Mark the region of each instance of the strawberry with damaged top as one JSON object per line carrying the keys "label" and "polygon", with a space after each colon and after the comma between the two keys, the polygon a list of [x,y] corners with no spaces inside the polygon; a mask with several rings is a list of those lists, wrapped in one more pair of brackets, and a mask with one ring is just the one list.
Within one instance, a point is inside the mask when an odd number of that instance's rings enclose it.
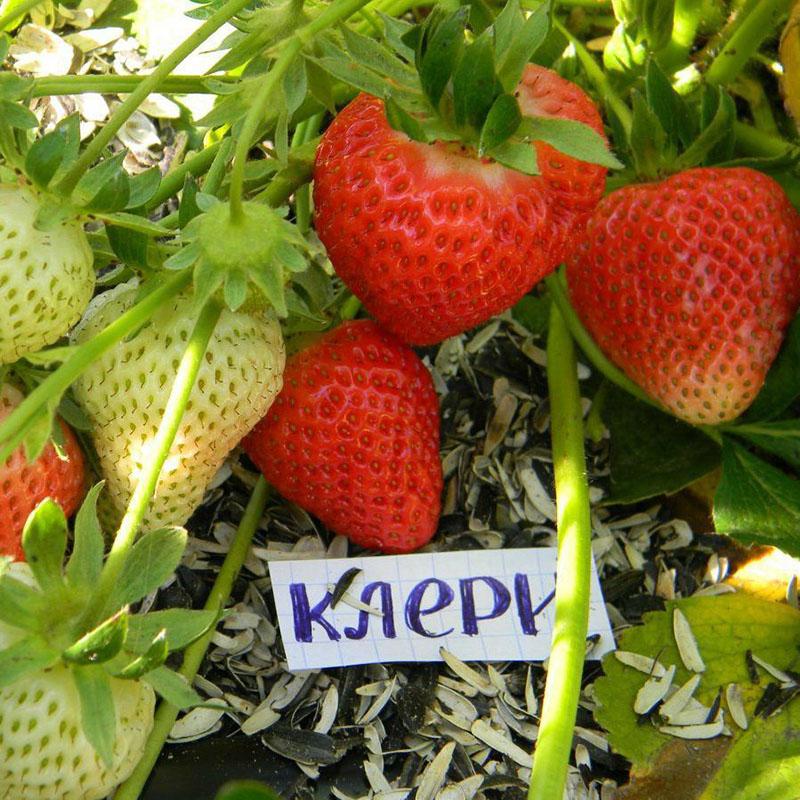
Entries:
{"label": "strawberry with damaged top", "polygon": [[[52,443],[48,443],[43,451],[29,464],[23,446],[18,448],[0,469],[0,556],[9,556],[16,559],[23,559],[21,537],[26,519],[38,504],[47,497],[54,499],[68,517],[75,512],[84,494],[86,478],[84,456],[74,434],[68,426],[62,422],[61,427],[63,440],[61,447],[63,458],[58,454]],[[23,396],[17,389],[7,383],[0,387],[0,422],[21,402]]]}
{"label": "strawberry with damaged top", "polygon": [[439,405],[430,374],[414,352],[369,320],[345,323],[287,361],[283,388],[268,414],[243,441],[245,451],[284,497],[316,515],[335,532],[346,535],[359,545],[391,553],[409,552],[427,544],[437,529],[443,478],[439,454]]}
{"label": "strawberry with damaged top", "polygon": [[694,424],[712,424],[729,421],[740,415],[755,398],[780,347],[785,330],[800,305],[800,216],[774,179],[748,168],[698,168],[687,170],[662,181],[629,186],[614,192],[603,200],[589,222],[567,270],[570,297],[578,315],[604,353],[633,380],[679,418]]}
{"label": "strawberry with damaged top", "polygon": [[[386,101],[362,93],[335,118],[323,137],[317,155],[314,176],[315,227],[338,274],[380,324],[406,342],[419,345],[431,344],[474,327],[514,304],[566,257],[569,237],[585,220],[603,194],[606,166],[618,164],[606,148],[601,119],[595,105],[580,88],[551,71],[525,62],[539,43],[528,21],[512,21],[515,5],[511,2],[496,23],[467,46],[464,42],[464,10],[449,18],[434,12],[419,32],[414,28],[403,38],[415,47],[419,77],[396,58],[393,87]],[[531,39],[522,61],[513,60],[514,36],[504,29],[513,25]],[[322,64],[335,71],[335,52],[330,47]],[[399,41],[397,53],[410,59]],[[422,91],[412,90],[416,79]]]}

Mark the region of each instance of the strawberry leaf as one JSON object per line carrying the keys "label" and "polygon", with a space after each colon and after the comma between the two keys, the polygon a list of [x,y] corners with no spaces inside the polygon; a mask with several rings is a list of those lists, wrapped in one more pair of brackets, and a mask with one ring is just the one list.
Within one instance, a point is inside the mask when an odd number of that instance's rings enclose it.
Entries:
{"label": "strawberry leaf", "polygon": [[67,542],[67,522],[63,510],[53,499],[47,498],[38,505],[27,519],[22,536],[22,544],[26,559],[32,572],[43,592],[60,591],[64,586],[64,578],[62,570]]}
{"label": "strawberry leaf", "polygon": [[146,204],[156,194],[161,182],[161,174],[158,167],[153,167],[137,175],[130,177],[128,182],[129,188],[129,195],[127,209],[136,209]]}
{"label": "strawberry leaf", "polygon": [[148,249],[149,241],[146,234],[138,232],[119,226],[107,223],[105,227],[107,237],[113,251],[120,261],[131,267],[142,269],[146,269],[149,263],[148,258]]}
{"label": "strawberry leaf", "polygon": [[[503,42],[497,42],[497,75],[502,86],[507,92],[513,91],[519,81],[525,66],[546,40],[550,31],[551,4],[549,0],[540,5],[534,12],[530,14],[521,27],[516,30],[514,38],[506,43],[505,35],[501,37]],[[498,23],[495,21],[495,31]]]}
{"label": "strawberry leaf", "polygon": [[533,146],[527,142],[506,141],[487,153],[498,162],[506,166],[526,174],[533,175],[539,174],[536,152]]}
{"label": "strawberry leaf", "polygon": [[37,631],[41,628],[40,620],[47,607],[47,603],[43,594],[22,581],[15,578],[7,571],[0,574],[0,620],[6,624],[33,632]]}
{"label": "strawberry leaf", "polygon": [[613,169],[620,169],[624,166],[610,151],[604,138],[589,126],[571,119],[551,117],[537,117],[525,117],[520,128],[519,134],[530,140],[544,142],[565,154],[585,162],[597,164]]}
{"label": "strawberry leaf", "polygon": [[116,676],[125,679],[138,679],[151,672],[164,664],[169,654],[166,632],[162,630],[156,635],[147,649],[141,656],[128,663]]}
{"label": "strawberry leaf", "polygon": [[386,42],[393,52],[404,60],[410,62],[414,61],[414,49],[410,47],[403,41],[403,37],[413,29],[413,25],[405,21],[389,16],[382,12],[377,12],[384,25],[384,33]]}
{"label": "strawberry leaf", "polygon": [[497,97],[487,115],[480,133],[479,154],[483,156],[485,152],[493,149],[509,139],[519,127],[522,120],[522,116],[518,101],[513,95],[503,93]]}
{"label": "strawberry leaf", "polygon": [[175,527],[159,529],[145,534],[133,545],[107,606],[107,610],[115,611],[126,605],[135,603],[162,585],[172,574],[179,564],[185,548],[187,535],[184,529]]}
{"label": "strawberry leaf", "polygon": [[678,491],[714,469],[720,463],[720,451],[718,446],[698,430],[632,397],[622,390],[612,387],[603,407],[603,420],[610,432],[611,451],[610,456],[611,488],[607,503],[630,503],[662,494],[669,494]]}
{"label": "strawberry leaf", "polygon": [[772,419],[787,409],[796,398],[800,397],[800,370],[796,369],[800,361],[800,315],[793,320],[788,329],[781,349],[767,376],[764,384],[753,403],[741,419],[748,421],[758,421]]}
{"label": "strawberry leaf", "polygon": [[421,28],[409,31],[403,38],[404,43],[414,47],[413,40],[418,37],[419,42],[416,48],[416,62],[423,90],[435,109],[438,105],[443,93],[461,59],[461,55],[464,49],[464,34],[469,13],[469,8],[461,6],[455,13],[449,15],[436,6]]}
{"label": "strawberry leaf", "polygon": [[728,534],[746,543],[757,543],[775,546],[792,555],[800,555],[800,481],[794,480],[778,469],[762,460],[725,436],[722,453],[722,478],[714,498],[713,517],[717,531]]}
{"label": "strawberry leaf", "polygon": [[412,139],[423,142],[429,141],[424,125],[403,109],[399,103],[389,95],[385,102],[385,111],[387,119],[391,127],[404,133]]}
{"label": "strawberry leaf", "polygon": [[732,433],[747,440],[763,450],[780,458],[788,464],[800,470],[800,420],[796,419],[777,421],[737,426],[731,429]]}
{"label": "strawberry leaf", "polygon": [[656,60],[651,57],[646,68],[645,81],[647,104],[658,118],[671,143],[677,147],[679,143],[685,147],[690,145],[697,134],[695,121],[685,100],[675,90]]}
{"label": "strawberry leaf", "polygon": [[116,716],[110,678],[100,666],[87,666],[73,669],[72,673],[81,703],[81,722],[86,737],[104,763],[109,767],[112,765],[116,725]]}
{"label": "strawberry leaf", "polygon": [[77,155],[79,146],[79,118],[77,114],[73,114],[58,123],[53,130],[33,143],[28,150],[25,163],[25,171],[27,176],[40,187],[46,188],[60,168],[66,168]]}
{"label": "strawberry leaf", "polygon": [[26,107],[18,103],[3,99],[0,99],[0,119],[2,119],[3,123],[15,128],[22,130],[27,130],[37,127],[39,123],[35,115]]}
{"label": "strawberry leaf", "polygon": [[345,44],[349,52],[357,62],[390,80],[392,84],[406,87],[410,91],[420,91],[420,81],[416,73],[412,68],[395,57],[390,49],[383,44],[357,33],[345,26],[342,31]]}
{"label": "strawberry leaf", "polygon": [[181,650],[202,635],[215,623],[218,615],[214,610],[198,610],[168,609],[164,610],[134,615],[129,618],[128,636],[125,644],[127,649],[135,653],[145,653],[160,632],[165,631],[169,650]]}
{"label": "strawberry leaf", "polygon": [[62,652],[62,657],[65,661],[79,665],[100,664],[110,660],[121,651],[127,635],[129,615],[123,610],[106,620],[97,627],[87,633]]}
{"label": "strawberry leaf", "polygon": [[128,204],[130,196],[129,178],[123,167],[123,162],[126,156],[126,152],[122,151],[101,162],[86,173],[78,183],[74,191],[74,196],[78,205],[90,211],[106,212],[119,211],[125,208]]}
{"label": "strawberry leaf", "polygon": [[692,143],[675,161],[675,170],[687,169],[710,161],[714,162],[728,160],[732,155],[735,138],[733,125],[736,117],[735,105],[729,94],[720,89],[708,88],[703,99],[703,117],[709,120],[699,135]]}
{"label": "strawberry leaf", "polygon": [[644,178],[652,179],[657,177],[667,145],[667,138],[664,129],[656,115],[639,92],[632,92],[633,114],[629,138],[629,142],[637,174]]}
{"label": "strawberry leaf", "polygon": [[104,538],[97,515],[96,507],[98,498],[105,484],[99,483],[90,489],[75,518],[73,549],[65,569],[67,583],[75,588],[86,590],[92,590],[97,583],[102,569],[104,552]]}
{"label": "strawberry leaf", "polygon": [[495,75],[494,58],[494,49],[491,31],[487,30],[466,47],[460,62],[453,73],[453,95],[455,122],[459,126],[467,125],[479,131],[501,88]]}
{"label": "strawberry leaf", "polygon": [[180,709],[185,709],[203,704],[203,700],[192,688],[188,681],[181,675],[166,667],[162,666],[146,674],[143,678],[162,698],[172,705]]}
{"label": "strawberry leaf", "polygon": [[233,269],[226,275],[224,286],[224,297],[225,303],[231,311],[236,311],[242,306],[246,299],[247,295],[247,279],[245,273],[238,269]]}
{"label": "strawberry leaf", "polygon": [[641,4],[641,15],[639,22],[643,36],[652,51],[656,52],[669,44],[672,34],[674,20],[675,0],[650,0]]}
{"label": "strawberry leaf", "polygon": [[8,686],[26,675],[51,667],[59,661],[60,655],[58,651],[50,646],[41,636],[32,635],[21,639],[0,652],[0,689]]}

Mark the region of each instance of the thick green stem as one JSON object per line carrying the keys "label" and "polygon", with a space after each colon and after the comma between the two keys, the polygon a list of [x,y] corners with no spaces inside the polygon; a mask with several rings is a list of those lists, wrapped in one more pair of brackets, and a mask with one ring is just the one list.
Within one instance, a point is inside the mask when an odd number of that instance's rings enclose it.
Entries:
{"label": "thick green stem", "polygon": [[[267,503],[269,488],[262,476],[255,487],[236,534],[204,607],[210,610],[221,611],[246,558],[253,538]],[[135,770],[115,794],[114,800],[137,800],[159,755],[179,712],[178,708],[162,700],[155,716],[155,724],[146,744],[145,751]],[[179,671],[190,683],[197,674],[214,633],[213,628],[186,649],[182,666]]]}
{"label": "thick green stem", "polygon": [[240,219],[243,213],[242,203],[245,167],[249,150],[265,115],[267,104],[273,94],[280,86],[280,82],[294,60],[301,52],[305,44],[322,31],[346,19],[367,4],[367,0],[336,0],[332,4],[325,8],[318,16],[298,30],[282,43],[280,53],[273,63],[245,119],[237,140],[230,185],[230,206],[232,219]]}
{"label": "thick green stem", "polygon": [[216,142],[197,153],[173,169],[163,178],[157,191],[146,205],[146,210],[151,211],[176,194],[182,189],[187,175],[199,176],[206,172],[214,161],[221,146],[221,142]]}
{"label": "thick green stem", "polygon": [[203,308],[198,317],[177,370],[164,413],[147,455],[143,469],[116,534],[97,587],[84,618],[90,622],[98,621],[139,531],[140,526],[155,492],[160,475],[176,436],[210,340],[222,311],[222,306],[213,298]]}
{"label": "thick green stem", "polygon": [[760,130],[752,126],[736,121],[734,125],[737,149],[750,155],[770,158],[788,155],[797,151],[797,146],[774,134]]}
{"label": "thick green stem", "polygon": [[147,97],[151,93],[157,90],[161,83],[178,65],[232,17],[248,5],[250,0],[229,0],[159,64],[160,65],[140,83],[115,111],[108,121],[92,140],[74,165],[59,183],[58,188],[63,194],[70,194],[83,174],[102,154],[119,130]]}
{"label": "thick green stem", "polygon": [[589,612],[591,563],[591,530],[589,494],[585,463],[583,422],[574,345],[567,326],[555,304],[551,311],[547,348],[548,362],[547,371],[551,410],[551,431],[557,510],[558,550],[554,630],[538,738],[536,744],[528,799],[533,800],[555,800],[563,797],[585,657]]}
{"label": "thick green stem", "polygon": [[670,72],[688,63],[688,57],[695,40],[698,28],[702,19],[704,4],[699,0],[677,0],[674,11],[672,36],[669,44],[658,54],[658,58],[663,68]]}
{"label": "thick green stem", "polygon": [[119,317],[95,337],[76,348],[73,354],[26,397],[0,425],[0,464],[4,462],[24,438],[25,432],[40,412],[49,405],[56,403],[63,393],[83,372],[92,363],[115,344],[145,324],[163,304],[186,288],[192,280],[191,271],[185,271],[172,276],[156,289]]}
{"label": "thick green stem", "polygon": [[[136,75],[90,75],[44,76],[33,80],[31,93],[33,97],[61,95],[73,95],[87,93],[118,94],[127,94],[137,89],[150,76],[146,74]],[[158,86],[158,91],[164,94],[218,94],[216,90],[208,87],[210,82],[234,84],[238,78],[228,76],[170,75],[163,79]]]}
{"label": "thick green stem", "polygon": [[10,10],[0,16],[0,32],[4,31],[11,23],[26,16],[29,12],[44,0],[23,0],[18,3]]}
{"label": "thick green stem", "polygon": [[[300,231],[305,234],[309,231],[311,223],[311,193],[309,184],[305,184],[296,191],[295,202],[296,224]],[[323,114],[317,114],[301,122],[296,126],[293,142],[293,147],[297,147],[306,143],[316,136],[323,118]]]}
{"label": "thick green stem", "polygon": [[714,59],[704,75],[708,83],[714,85],[728,84],[734,80],[751,57],[753,57],[763,42],[774,30],[777,23],[789,10],[792,0],[761,0],[748,6],[749,13],[740,13],[735,23],[736,27],[726,44]]}

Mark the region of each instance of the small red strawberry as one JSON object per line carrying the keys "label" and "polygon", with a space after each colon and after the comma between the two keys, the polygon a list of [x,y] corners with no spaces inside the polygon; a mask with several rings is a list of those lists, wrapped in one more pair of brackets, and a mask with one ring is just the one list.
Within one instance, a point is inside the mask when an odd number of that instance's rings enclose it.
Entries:
{"label": "small red strawberry", "polygon": [[[390,127],[381,100],[362,93],[340,113],[327,130],[318,149],[314,177],[315,226],[338,274],[382,326],[409,344],[431,344],[471,328],[511,306],[566,257],[568,235],[581,225],[604,193],[605,167],[578,161],[541,142],[534,142],[541,175],[526,175],[477,155],[474,149],[454,142],[421,143]],[[577,120],[602,133],[602,123],[596,107],[580,88],[547,69],[529,63],[515,93],[523,114]]]}
{"label": "small red strawberry", "polygon": [[753,402],[779,349],[785,329],[800,305],[800,218],[779,185],[768,176],[747,168],[696,168],[658,182],[625,187],[605,197],[590,220],[578,248],[568,264],[567,275],[571,299],[579,316],[604,353],[643,389],[679,417],[693,424],[725,422],[738,416]]}
{"label": "small red strawberry", "polygon": [[[56,501],[68,517],[76,511],[84,494],[85,486],[85,464],[83,454],[73,432],[62,422],[64,460],[60,458],[52,444],[48,444],[40,456],[33,463],[28,463],[22,447],[15,451],[5,464],[0,467],[0,555],[22,560],[21,535],[28,516],[41,501],[48,497]],[[0,389],[0,422],[22,401],[22,393],[6,383]]]}
{"label": "small red strawberry", "polygon": [[244,440],[243,448],[277,490],[285,497],[311,512],[337,533],[344,534],[361,546],[392,553],[413,551],[429,541],[437,529],[443,480],[439,452],[439,413],[437,397],[428,371],[413,351],[367,320],[345,323],[287,361],[282,390],[268,414]]}

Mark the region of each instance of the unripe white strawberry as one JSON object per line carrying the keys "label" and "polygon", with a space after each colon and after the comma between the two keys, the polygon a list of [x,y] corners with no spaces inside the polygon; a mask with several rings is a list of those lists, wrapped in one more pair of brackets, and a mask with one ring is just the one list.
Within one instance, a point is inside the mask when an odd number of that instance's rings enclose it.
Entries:
{"label": "unripe white strawberry", "polygon": [[[183,525],[201,501],[206,488],[230,451],[265,414],[282,386],[285,352],[280,326],[271,311],[254,310],[233,312],[225,308],[215,328],[182,421],[142,527],[144,531],[168,525]],[[105,495],[118,522],[137,483],[164,412],[179,363],[198,315],[192,295],[183,295],[168,303],[132,340],[120,342],[89,367],[75,385],[75,394],[92,423],[92,435],[107,487]],[[90,338],[134,304],[138,287],[134,280],[106,292],[94,299],[74,334],[78,343]]]}
{"label": "unripe white strawberry", "polygon": [[[102,761],[88,740],[81,726],[81,703],[70,668],[62,662],[48,669],[32,672],[0,690],[0,751],[2,758],[0,769],[0,799],[9,800],[100,800],[128,777],[143,754],[145,743],[152,728],[155,696],[150,685],[142,681],[111,679],[116,725],[112,764],[108,766]],[[17,641],[26,634],[22,631],[0,622],[0,651]],[[35,585],[27,565],[18,561],[10,567],[12,576],[30,585]]]}
{"label": "unripe white strawberry", "polygon": [[47,230],[37,230],[34,226],[40,207],[39,197],[30,188],[13,185],[0,185],[0,338],[0,364],[10,363],[59,339],[77,322],[93,295],[95,283],[92,251],[80,223],[73,219],[59,223]]}

